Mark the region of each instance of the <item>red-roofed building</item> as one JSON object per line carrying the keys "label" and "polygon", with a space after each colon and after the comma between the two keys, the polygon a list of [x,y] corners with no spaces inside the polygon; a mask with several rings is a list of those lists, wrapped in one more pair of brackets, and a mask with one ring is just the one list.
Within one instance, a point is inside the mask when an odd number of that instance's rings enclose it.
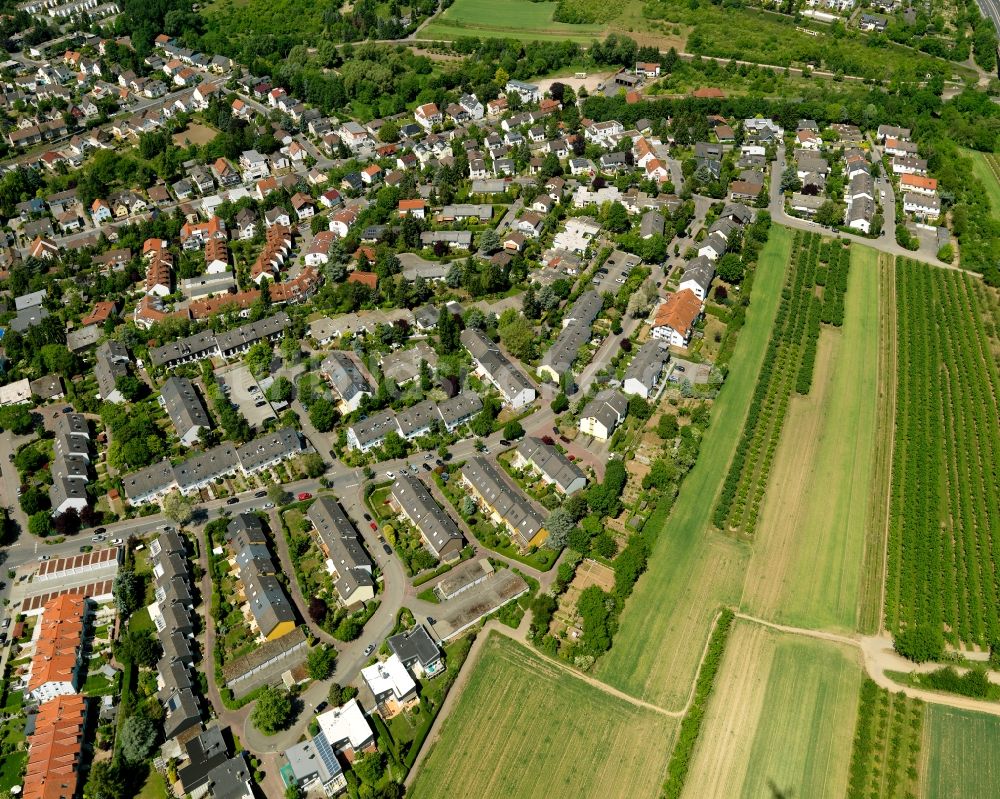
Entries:
{"label": "red-roofed building", "polygon": [[369,272],[352,271],[348,276],[348,282],[358,283],[367,287],[373,291],[377,289],[378,277],[375,273]]}
{"label": "red-roofed building", "polygon": [[58,696],[77,693],[79,672],[87,612],[87,599],[81,596],[68,594],[57,597],[46,604],[42,615],[40,633],[36,642],[28,684],[28,693],[39,702],[45,702]]}
{"label": "red-roofed building", "polygon": [[80,326],[85,327],[94,324],[104,324],[109,318],[117,313],[117,303],[112,301],[100,301],[95,304],[93,311],[88,315],[81,319]]}
{"label": "red-roofed building", "polygon": [[87,714],[85,697],[78,695],[67,695],[55,698],[42,704],[36,717],[34,730],[29,740],[29,748],[22,793],[23,799],[73,799],[78,794],[80,785],[80,770]]}
{"label": "red-roofed building", "polygon": [[425,218],[426,202],[422,199],[408,199],[400,200],[398,206],[398,217],[412,216],[419,219]]}
{"label": "red-roofed building", "polygon": [[668,341],[671,346],[687,347],[692,331],[702,312],[702,303],[690,288],[671,294],[657,310],[652,329],[652,335],[656,338]]}

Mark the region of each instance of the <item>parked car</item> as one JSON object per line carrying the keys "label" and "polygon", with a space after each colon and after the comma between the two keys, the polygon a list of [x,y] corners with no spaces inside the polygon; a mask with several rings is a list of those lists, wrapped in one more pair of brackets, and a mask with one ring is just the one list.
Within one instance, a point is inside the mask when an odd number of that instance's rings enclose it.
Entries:
{"label": "parked car", "polygon": [[267,491],[265,490],[262,490],[255,492],[254,497],[257,498],[262,498],[267,496]]}
{"label": "parked car", "polygon": [[267,502],[262,506],[264,510],[273,509],[275,506],[273,502],[272,502]]}
{"label": "parked car", "polygon": [[382,546],[383,550],[385,554],[390,555],[392,554],[392,550],[390,546],[386,543],[385,542]]}
{"label": "parked car", "polygon": [[376,523],[372,521],[369,526],[373,531],[377,531],[378,529],[377,523]]}
{"label": "parked car", "polygon": [[547,435],[546,435],[542,437],[542,439],[543,443],[550,446],[554,444],[554,440],[551,436]]}
{"label": "parked car", "polygon": [[499,443],[502,446],[510,446],[510,441],[505,439],[501,439]]}
{"label": "parked car", "polygon": [[364,520],[369,522],[372,521],[372,517],[368,513],[364,513],[363,516]]}
{"label": "parked car", "polygon": [[101,535],[95,535],[91,537],[91,541],[96,542],[100,542],[104,540],[105,540],[105,536]]}
{"label": "parked car", "polygon": [[15,459],[15,455],[12,451],[8,456],[8,460],[12,463]]}
{"label": "parked car", "polygon": [[107,531],[105,527],[99,527],[94,530],[94,534],[97,535],[102,535],[106,533]]}
{"label": "parked car", "polygon": [[425,471],[430,472],[432,471],[431,467],[426,463],[422,464],[422,466]]}
{"label": "parked car", "polygon": [[240,501],[238,497],[231,497],[226,500],[226,505],[232,505],[236,504]]}
{"label": "parked car", "polygon": [[42,555],[38,557],[38,561],[41,562],[47,561],[51,558],[47,555]]}
{"label": "parked car", "polygon": [[263,407],[267,404],[265,401],[261,400],[259,401],[254,403],[254,407],[259,408]]}
{"label": "parked car", "polygon": [[571,442],[570,441],[566,436],[560,435],[559,438],[563,443],[569,444]]}
{"label": "parked car", "polygon": [[111,540],[111,544],[116,545],[122,545],[124,542],[122,538],[115,538]]}
{"label": "parked car", "polygon": [[312,497],[311,493],[307,492],[301,492],[297,494],[297,499],[300,501],[311,499]]}
{"label": "parked car", "polygon": [[371,654],[376,649],[376,644],[372,643],[366,647],[364,651],[364,655],[367,656]]}
{"label": "parked car", "polygon": [[62,408],[62,412],[64,413],[68,413],[73,412],[73,408],[70,406],[66,406]]}
{"label": "parked car", "polygon": [[328,706],[328,701],[322,701],[316,706],[315,711],[318,714],[325,710]]}
{"label": "parked car", "polygon": [[418,468],[416,464],[409,464],[409,468],[411,472],[415,474],[416,473],[418,472]]}
{"label": "parked car", "polygon": [[679,364],[675,364],[675,370],[681,372],[685,372],[686,370],[684,366]]}
{"label": "parked car", "polygon": [[174,527],[170,525],[162,525],[161,529],[167,532],[172,532],[174,531]]}
{"label": "parked car", "polygon": [[433,454],[429,452],[425,454],[424,459],[425,460],[430,460],[433,456],[431,455]]}
{"label": "parked car", "polygon": [[386,477],[391,479],[394,478],[394,473],[391,471],[386,471],[385,476],[386,474]]}

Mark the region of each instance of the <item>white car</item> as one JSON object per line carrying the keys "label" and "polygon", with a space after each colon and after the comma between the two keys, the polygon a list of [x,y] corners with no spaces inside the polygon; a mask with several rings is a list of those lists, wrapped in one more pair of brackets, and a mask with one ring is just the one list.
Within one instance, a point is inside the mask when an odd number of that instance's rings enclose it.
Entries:
{"label": "white car", "polygon": [[121,545],[124,543],[122,538],[115,538],[111,540],[111,544],[114,545]]}
{"label": "white car", "polygon": [[51,558],[47,555],[43,555],[38,557],[38,561],[41,562],[47,561]]}
{"label": "white car", "polygon": [[387,478],[394,478],[394,474],[392,471],[388,471],[385,473]]}

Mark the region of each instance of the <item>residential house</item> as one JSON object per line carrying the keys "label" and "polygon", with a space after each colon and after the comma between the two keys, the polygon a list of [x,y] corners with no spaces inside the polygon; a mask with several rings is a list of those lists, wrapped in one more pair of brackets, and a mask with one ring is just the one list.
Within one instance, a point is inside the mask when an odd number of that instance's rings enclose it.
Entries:
{"label": "residential house", "polygon": [[464,541],[463,537],[457,526],[448,513],[444,511],[421,480],[417,477],[401,471],[391,486],[391,496],[394,507],[416,528],[426,548],[440,561],[449,562],[457,560],[460,556]]}
{"label": "residential house", "polygon": [[548,534],[541,516],[519,489],[511,485],[501,474],[495,464],[483,457],[473,457],[466,462],[461,471],[461,480],[473,498],[495,523],[502,523],[522,549],[542,544]]}
{"label": "residential house", "polygon": [[629,363],[624,376],[622,391],[627,395],[639,396],[647,400],[653,397],[659,384],[664,370],[669,360],[669,351],[667,345],[660,339],[653,338],[646,341]]}
{"label": "residential house", "polygon": [[628,399],[620,392],[613,389],[607,389],[598,393],[596,397],[587,404],[581,413],[579,424],[580,432],[602,441],[608,440],[616,429],[625,419],[628,409]]}
{"label": "residential house", "polygon": [[652,334],[655,338],[664,340],[673,346],[686,348],[690,340],[694,327],[702,312],[702,302],[690,288],[672,293],[657,310],[652,327]]}
{"label": "residential house", "polygon": [[554,486],[558,492],[566,496],[572,495],[586,486],[587,480],[584,471],[553,445],[545,444],[540,438],[525,437],[517,444],[511,466],[516,469],[524,469],[537,473],[546,484]]}

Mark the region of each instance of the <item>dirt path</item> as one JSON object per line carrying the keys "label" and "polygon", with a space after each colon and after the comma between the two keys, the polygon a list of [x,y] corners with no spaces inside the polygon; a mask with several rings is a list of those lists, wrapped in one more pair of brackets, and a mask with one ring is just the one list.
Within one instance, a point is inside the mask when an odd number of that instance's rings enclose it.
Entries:
{"label": "dirt path", "polygon": [[888,441],[882,454],[883,462],[875,464],[885,479],[885,503],[882,509],[882,552],[879,612],[876,630],[880,636],[885,630],[885,608],[888,561],[888,547],[891,501],[891,475],[895,444],[896,390],[895,378],[897,353],[896,346],[896,300],[894,259],[886,255],[879,255],[879,266],[887,271],[883,281],[884,295],[880,307],[885,315],[884,330],[885,339],[884,346],[879,348],[880,362],[879,367],[880,375],[886,375],[883,387],[885,394],[885,411],[881,421],[888,431]]}

